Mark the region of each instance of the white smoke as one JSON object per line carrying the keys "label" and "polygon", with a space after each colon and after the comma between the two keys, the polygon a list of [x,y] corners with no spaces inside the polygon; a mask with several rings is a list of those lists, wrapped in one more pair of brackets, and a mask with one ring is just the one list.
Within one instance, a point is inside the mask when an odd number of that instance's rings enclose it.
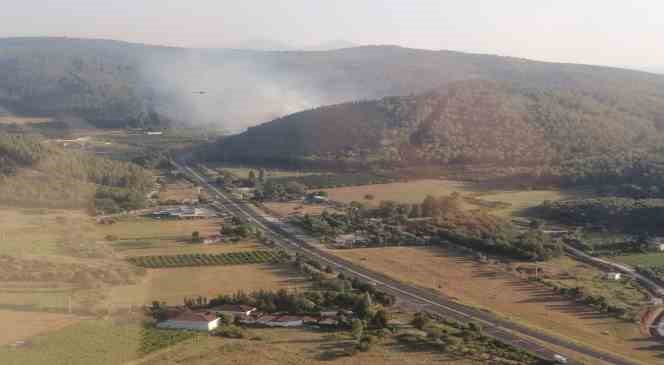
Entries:
{"label": "white smoke", "polygon": [[222,127],[229,130],[240,130],[282,116],[328,103],[320,93],[307,86],[296,76],[296,72],[289,73],[272,66],[265,61],[258,62],[243,54],[239,57],[233,53],[195,50],[183,50],[173,54],[166,54],[162,57],[151,55],[141,66],[141,73],[154,91],[154,103],[158,111],[174,119],[191,125],[210,124]]}

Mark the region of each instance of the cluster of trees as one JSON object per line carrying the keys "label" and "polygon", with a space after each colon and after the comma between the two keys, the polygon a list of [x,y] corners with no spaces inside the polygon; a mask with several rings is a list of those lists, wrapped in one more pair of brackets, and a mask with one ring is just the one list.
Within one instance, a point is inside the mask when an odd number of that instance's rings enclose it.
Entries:
{"label": "cluster of trees", "polygon": [[[16,135],[0,133],[0,188],[0,199],[10,204],[41,205],[85,206],[99,212],[113,212],[123,209],[134,209],[145,205],[145,195],[153,183],[151,173],[135,164],[111,160],[73,151],[65,151],[54,146],[47,145],[37,138],[25,135]],[[39,174],[17,174],[20,168],[29,168]]]}
{"label": "cluster of trees", "polygon": [[545,202],[534,211],[543,217],[565,223],[583,225],[615,231],[616,230],[638,234],[648,233],[653,235],[662,233],[664,225],[664,199],[639,199],[612,197],[581,199],[556,202]]}
{"label": "cluster of trees", "polygon": [[423,332],[424,336],[407,333],[399,336],[399,340],[407,344],[417,345],[426,344],[442,352],[463,356],[476,356],[480,359],[484,360],[483,356],[489,355],[497,363],[504,363],[537,364],[541,363],[537,357],[527,352],[484,335],[481,326],[473,322],[465,324],[454,320],[438,316],[434,317],[424,312],[417,312],[413,318],[412,325]]}
{"label": "cluster of trees", "polygon": [[621,318],[631,320],[634,313],[629,311],[628,308],[618,304],[614,304],[611,299],[601,295],[589,293],[587,289],[583,287],[565,287],[549,281],[541,279],[533,279],[539,281],[551,288],[561,295],[591,307],[602,313],[606,313]]}

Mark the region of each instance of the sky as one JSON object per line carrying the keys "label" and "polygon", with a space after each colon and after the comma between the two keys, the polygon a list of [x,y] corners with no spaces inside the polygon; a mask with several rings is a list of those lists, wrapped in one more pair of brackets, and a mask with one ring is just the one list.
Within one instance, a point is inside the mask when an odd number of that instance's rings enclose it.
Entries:
{"label": "sky", "polygon": [[27,36],[58,36],[113,39],[153,44],[193,47],[222,47],[236,45],[246,40],[269,39],[295,45],[313,45],[332,40],[344,40],[359,44],[395,44],[407,47],[431,49],[445,49],[520,57],[548,61],[596,64],[664,71],[664,1],[658,0],[422,0],[114,0],[0,0],[0,37]]}

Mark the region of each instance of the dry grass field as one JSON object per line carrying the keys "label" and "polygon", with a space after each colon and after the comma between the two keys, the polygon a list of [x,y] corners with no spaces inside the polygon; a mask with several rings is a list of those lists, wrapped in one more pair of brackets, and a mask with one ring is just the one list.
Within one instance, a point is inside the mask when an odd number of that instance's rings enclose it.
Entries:
{"label": "dry grass field", "polygon": [[230,294],[241,290],[248,292],[264,289],[303,289],[307,284],[307,279],[288,265],[257,264],[256,265],[197,267],[158,269],[150,269],[142,282],[136,285],[117,286],[110,289],[105,304],[112,308],[148,304],[155,300],[164,301],[171,305],[182,304],[185,297],[205,296],[211,298],[223,293]]}
{"label": "dry grass field", "polygon": [[433,364],[450,365],[479,365],[479,363],[462,359],[451,359],[443,354],[426,351],[414,351],[403,347],[391,338],[373,346],[369,352],[359,353],[352,357],[340,356],[342,352],[353,345],[348,333],[335,333],[302,329],[250,329],[247,338],[260,338],[260,340],[242,339],[223,339],[211,337],[203,339],[194,345],[186,344],[177,345],[133,363],[145,365],[171,365],[180,364],[203,365],[220,363],[238,365],[313,365],[320,364],[353,365],[367,364],[376,365],[400,365],[404,364],[417,365]]}
{"label": "dry grass field", "polygon": [[610,352],[619,354],[651,364],[661,360],[658,356],[659,343],[652,341],[640,332],[638,325],[599,313],[588,307],[582,306],[558,296],[548,289],[515,276],[501,265],[480,264],[463,255],[440,248],[395,247],[391,248],[343,250],[334,251],[335,254],[374,270],[386,273],[405,282],[433,289],[462,302],[489,310],[494,313],[523,324]]}
{"label": "dry grass field", "polygon": [[[371,206],[377,206],[383,200],[390,200],[402,203],[420,203],[428,194],[437,197],[450,195],[455,192],[463,194],[472,192],[472,185],[463,182],[447,180],[440,180],[428,179],[408,182],[404,182],[359,186],[328,189],[324,189],[332,200],[348,203],[355,201],[363,202]],[[367,194],[373,195],[373,199],[369,200],[365,199]]]}
{"label": "dry grass field", "polygon": [[334,212],[337,210],[328,206],[309,204],[305,204],[297,202],[271,202],[264,204],[266,208],[270,210],[273,214],[279,217],[285,217],[293,215],[305,215],[303,214],[317,215],[321,214],[323,211]]}
{"label": "dry grass field", "polygon": [[159,201],[161,202],[174,201],[181,202],[184,200],[193,200],[198,199],[200,193],[200,189],[189,182],[185,180],[181,179],[177,179],[163,184],[162,188],[159,193]]}
{"label": "dry grass field", "polygon": [[57,330],[71,325],[77,323],[80,319],[74,316],[61,314],[28,312],[4,310],[0,310],[0,325],[4,330],[0,334],[0,346],[10,344],[20,340],[24,340],[33,336],[47,332]]}
{"label": "dry grass field", "polygon": [[94,221],[85,212],[77,210],[27,209],[0,207],[0,246],[0,254],[19,256],[30,255],[52,255],[58,253],[58,247],[68,242],[93,240],[98,237]]}

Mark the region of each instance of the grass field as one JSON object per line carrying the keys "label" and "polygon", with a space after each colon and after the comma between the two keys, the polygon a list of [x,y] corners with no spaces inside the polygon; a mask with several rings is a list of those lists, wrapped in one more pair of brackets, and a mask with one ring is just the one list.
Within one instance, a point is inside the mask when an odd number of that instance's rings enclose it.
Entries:
{"label": "grass field", "polygon": [[659,345],[642,334],[636,324],[607,316],[556,295],[551,290],[519,278],[507,271],[503,265],[479,264],[463,255],[439,248],[395,247],[394,248],[339,250],[335,254],[377,271],[386,273],[406,282],[433,289],[468,304],[483,308],[512,320],[586,344],[648,363],[658,362],[657,352],[648,348],[657,349]]}
{"label": "grass field", "polygon": [[337,211],[333,208],[321,205],[307,204],[288,202],[271,202],[264,204],[266,208],[270,210],[273,214],[279,217],[286,217],[292,215],[305,215],[303,214],[318,215],[325,211],[332,212]]}
{"label": "grass field", "polygon": [[582,287],[586,288],[588,294],[593,295],[600,295],[609,298],[612,304],[616,304],[622,307],[629,308],[636,311],[648,303],[648,296],[646,292],[633,282],[625,280],[621,281],[610,281],[605,279],[604,273],[591,266],[584,264],[567,257],[557,258],[541,265],[544,270],[543,278],[546,280],[567,288]]}
{"label": "grass field", "polygon": [[664,266],[664,253],[648,253],[646,254],[637,254],[616,256],[609,258],[612,260],[630,265],[637,266]]}
{"label": "grass field", "polygon": [[[390,200],[402,203],[421,203],[428,194],[437,197],[449,195],[455,192],[462,193],[462,194],[471,192],[469,184],[461,182],[445,180],[430,180],[420,180],[408,182],[403,182],[338,188],[328,189],[324,189],[332,200],[348,203],[355,201],[362,202],[372,206],[377,206],[383,200]],[[373,195],[373,199],[370,200],[364,199],[367,194]]]}
{"label": "grass field", "polygon": [[173,200],[181,203],[184,199],[192,200],[198,199],[200,192],[200,188],[196,187],[188,181],[180,179],[176,179],[176,180],[165,183],[159,193],[159,202],[165,202]]}
{"label": "grass field", "polygon": [[151,351],[157,351],[161,348],[173,343],[188,344],[194,344],[201,336],[182,332],[145,329],[136,321],[115,322],[111,320],[97,319],[83,321],[49,333],[31,338],[26,346],[18,348],[0,347],[0,363],[8,365],[36,365],[49,364],[86,365],[90,364],[103,365],[110,365],[123,364],[143,357]]}
{"label": "grass field", "polygon": [[474,365],[479,363],[462,359],[451,359],[444,354],[428,351],[415,351],[404,347],[391,338],[373,346],[369,352],[359,353],[352,357],[342,356],[343,351],[354,346],[349,333],[335,333],[302,329],[252,329],[247,332],[249,338],[260,338],[260,340],[242,339],[223,339],[211,337],[203,339],[194,345],[177,345],[137,363],[148,365],[162,365],[189,364],[196,365],[221,363],[239,365],[278,365],[287,364],[294,365],[325,364],[348,365],[354,364],[399,365],[403,364],[422,365],[434,363],[444,365]]}
{"label": "grass field", "polygon": [[182,304],[185,297],[206,296],[210,298],[223,293],[230,294],[241,290],[248,292],[262,289],[303,288],[308,284],[306,278],[297,272],[288,264],[275,265],[265,264],[258,264],[254,265],[181,268],[157,269],[149,269],[146,278],[140,284],[114,287],[110,289],[106,304],[112,307],[125,307],[129,305],[137,305],[148,304],[155,300],[164,301],[170,304]]}
{"label": "grass field", "polygon": [[515,216],[522,215],[526,209],[534,207],[548,200],[551,201],[571,199],[579,196],[580,192],[553,190],[541,190],[519,191],[490,191],[478,193],[476,196],[480,199],[492,202],[498,202],[507,203],[511,206],[493,211],[493,213],[504,216]]}
{"label": "grass field", "polygon": [[20,256],[25,255],[50,255],[57,254],[59,246],[67,242],[94,240],[97,236],[94,221],[82,211],[74,210],[28,209],[20,209],[4,207],[0,207],[0,244],[0,254]]}
{"label": "grass field", "polygon": [[61,314],[47,313],[39,313],[19,311],[0,310],[0,327],[7,329],[0,334],[0,346],[9,344],[19,340],[23,340],[45,332],[61,329],[76,323],[81,319],[74,316]]}

